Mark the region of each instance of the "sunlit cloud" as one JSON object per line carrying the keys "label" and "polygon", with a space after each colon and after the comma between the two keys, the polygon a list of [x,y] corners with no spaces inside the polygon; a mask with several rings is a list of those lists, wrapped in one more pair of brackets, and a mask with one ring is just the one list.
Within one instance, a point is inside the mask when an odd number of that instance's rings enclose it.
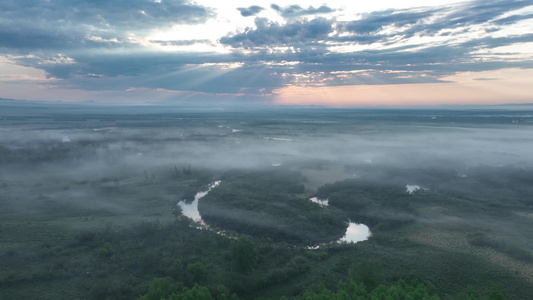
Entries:
{"label": "sunlit cloud", "polygon": [[[184,0],[155,2],[146,0],[138,0],[130,7],[121,8],[117,3],[92,2],[82,6],[73,2],[59,7],[59,1],[54,0],[45,5],[38,2],[12,2],[0,4],[0,55],[10,57],[9,62],[0,61],[3,70],[11,63],[24,67],[29,74],[39,69],[58,89],[84,91],[124,91],[130,88],[172,90],[185,93],[248,95],[252,98],[258,95],[277,95],[278,91],[322,87],[331,89],[357,86],[420,85],[425,89],[431,84],[447,83],[455,75],[467,71],[504,73],[518,68],[526,70],[533,67],[533,6],[525,1],[435,1],[428,5],[427,1],[376,1],[356,5],[348,1],[297,1],[287,4],[263,1],[236,1],[231,4],[205,0],[194,2]],[[0,80],[14,80],[21,75],[4,74]],[[514,92],[508,98],[501,101],[518,101]],[[386,97],[403,98],[394,93]]]}

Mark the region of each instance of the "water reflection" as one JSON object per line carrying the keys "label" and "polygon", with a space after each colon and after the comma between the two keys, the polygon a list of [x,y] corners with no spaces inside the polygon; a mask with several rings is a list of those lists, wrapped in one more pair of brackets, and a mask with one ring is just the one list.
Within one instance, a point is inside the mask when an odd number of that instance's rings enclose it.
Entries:
{"label": "water reflection", "polygon": [[[222,181],[216,181],[208,186],[207,190],[197,193],[191,203],[187,203],[183,201],[178,202],[184,216],[188,217],[199,225],[199,228],[209,228],[200,215],[198,208],[198,201],[210,192],[211,190],[219,185]],[[355,243],[366,240],[372,235],[367,225],[355,223],[350,221],[343,237],[336,241],[336,243]],[[314,197],[309,199],[323,207],[328,206],[328,200],[319,199]],[[320,245],[309,246],[308,249],[316,249],[320,248]],[[219,234],[227,236],[224,232],[216,232]],[[330,242],[322,245],[332,244]]]}
{"label": "water reflection", "polygon": [[366,240],[370,237],[371,233],[369,229],[366,225],[352,222],[349,222],[349,224],[346,230],[345,236],[342,237],[338,242],[356,243],[362,241]]}
{"label": "water reflection", "polygon": [[418,185],[408,185],[410,184],[406,185],[406,191],[408,194],[412,194],[419,190],[428,191],[429,189],[422,187]]}
{"label": "water reflection", "polygon": [[178,204],[182,210],[182,214],[187,217],[200,224],[205,226],[206,225],[204,221],[202,219],[199,212],[198,207],[198,201],[203,197],[208,194],[209,191],[220,184],[221,181],[216,181],[208,186],[208,188],[206,191],[198,192],[195,196],[193,202],[189,203],[187,203],[183,201],[178,202]]}
{"label": "water reflection", "polygon": [[318,204],[323,207],[329,205],[329,203],[328,199],[320,199],[316,197],[313,197],[309,199],[311,201]]}

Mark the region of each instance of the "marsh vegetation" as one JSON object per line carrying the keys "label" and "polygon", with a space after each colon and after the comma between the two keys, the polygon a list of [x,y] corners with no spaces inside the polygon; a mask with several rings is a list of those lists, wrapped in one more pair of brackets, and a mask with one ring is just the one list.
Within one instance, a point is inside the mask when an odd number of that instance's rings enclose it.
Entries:
{"label": "marsh vegetation", "polygon": [[[533,288],[533,171],[531,167],[533,143],[532,114],[524,111],[411,111],[309,109],[209,111],[150,108],[89,108],[78,110],[62,106],[39,112],[26,107],[3,107],[0,120],[0,299],[179,299],[186,296],[219,299],[324,299],[350,293],[366,297],[389,295],[421,295],[420,299],[527,299]],[[350,222],[365,224],[372,233],[368,239],[355,243],[335,242],[344,236]],[[203,196],[198,203],[198,214],[205,226],[183,215],[184,205],[192,203],[199,192]]]}

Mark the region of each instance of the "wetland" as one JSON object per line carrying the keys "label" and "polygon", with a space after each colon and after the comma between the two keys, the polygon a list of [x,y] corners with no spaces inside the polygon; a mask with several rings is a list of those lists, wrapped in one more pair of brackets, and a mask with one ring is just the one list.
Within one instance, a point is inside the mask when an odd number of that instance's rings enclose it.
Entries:
{"label": "wetland", "polygon": [[51,106],[47,110],[25,106],[3,105],[0,115],[0,299],[168,299],[195,294],[207,299],[300,299],[358,290],[370,295],[384,295],[395,290],[408,294],[417,289],[437,299],[527,299],[533,289],[533,153],[532,112],[487,110],[360,110],[315,108],[217,109],[141,107]]}

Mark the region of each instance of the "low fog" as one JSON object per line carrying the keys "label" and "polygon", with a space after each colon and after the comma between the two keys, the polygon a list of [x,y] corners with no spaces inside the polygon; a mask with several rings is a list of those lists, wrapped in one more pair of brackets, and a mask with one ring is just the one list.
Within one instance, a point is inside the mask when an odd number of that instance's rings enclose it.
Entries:
{"label": "low fog", "polygon": [[[405,243],[448,253],[473,255],[499,267],[526,281],[533,277],[532,253],[533,191],[533,114],[524,111],[472,110],[343,110],[319,108],[250,109],[207,111],[196,110],[128,108],[124,113],[115,108],[92,107],[90,111],[61,109],[42,112],[30,109],[4,110],[0,116],[0,209],[4,223],[1,229],[12,233],[2,247],[13,247],[22,239],[41,242],[62,238],[63,232],[120,232],[141,224],[184,224],[190,229],[206,226],[225,236],[249,236],[274,242],[292,243],[306,249],[315,249],[366,240],[366,247],[382,251],[388,257],[402,248]],[[367,230],[363,238],[348,242],[347,236],[357,225]],[[184,212],[192,202],[199,220],[189,220]],[[24,233],[34,230],[42,233],[26,238]],[[221,182],[216,187],[208,188],[213,182]]]}
{"label": "low fog", "polygon": [[[26,178],[36,171],[55,176],[80,179],[102,176],[125,177],[140,176],[144,171],[159,172],[189,165],[196,169],[225,170],[235,168],[265,168],[297,165],[301,167],[371,165],[384,167],[421,168],[457,168],[457,172],[464,173],[467,167],[482,165],[494,166],[513,165],[519,167],[527,167],[533,155],[533,134],[528,123],[532,116],[520,115],[508,119],[508,124],[494,122],[484,114],[474,112],[464,123],[439,121],[439,117],[428,115],[421,121],[426,114],[415,111],[398,115],[391,112],[354,112],[352,116],[344,114],[339,118],[334,114],[325,114],[320,109],[279,117],[276,111],[246,117],[247,112],[223,113],[211,113],[204,116],[199,113],[130,115],[126,120],[116,120],[114,116],[103,115],[87,119],[81,115],[67,123],[44,115],[36,125],[30,117],[17,125],[5,120],[0,128],[0,144],[3,181],[19,175]],[[32,173],[25,169],[29,164]]]}
{"label": "low fog", "polygon": [[[475,111],[349,111],[321,109],[247,111],[202,112],[198,111],[142,113],[142,107],[127,114],[115,114],[93,108],[90,115],[80,111],[70,115],[61,111],[41,114],[34,111],[17,111],[15,115],[4,114],[0,129],[0,182],[4,188],[3,199],[11,208],[27,212],[52,209],[41,200],[51,199],[58,205],[127,214],[130,209],[127,197],[151,197],[152,192],[116,195],[112,197],[100,197],[98,187],[128,187],[169,178],[186,170],[210,172],[216,177],[232,169],[259,170],[284,168],[301,172],[306,178],[306,192],[311,194],[322,185],[346,179],[356,179],[393,182],[399,185],[435,185],[423,188],[437,188],[438,184],[425,173],[420,176],[402,174],[402,170],[418,169],[452,173],[459,178],[467,178],[474,168],[481,166],[497,168],[507,167],[529,169],[533,156],[533,132],[531,128],[531,115],[523,112]],[[155,198],[180,200],[180,189],[170,192],[157,192]]]}

